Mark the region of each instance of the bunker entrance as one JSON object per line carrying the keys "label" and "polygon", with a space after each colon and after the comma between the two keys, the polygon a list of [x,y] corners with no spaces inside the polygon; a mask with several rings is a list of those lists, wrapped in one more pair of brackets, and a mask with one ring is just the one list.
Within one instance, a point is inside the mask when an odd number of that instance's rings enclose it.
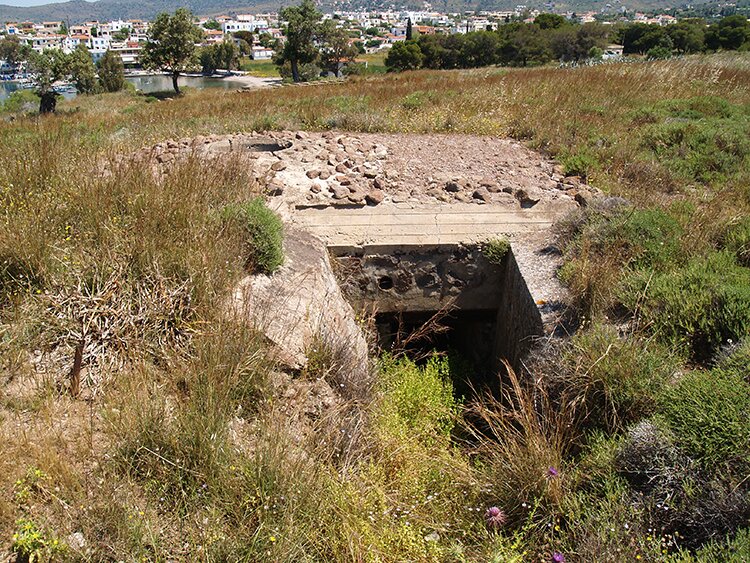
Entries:
{"label": "bunker entrance", "polygon": [[459,392],[465,393],[472,387],[477,389],[497,381],[496,376],[504,370],[504,360],[516,369],[536,337],[543,333],[540,313],[529,292],[511,250],[500,260],[491,261],[486,258],[478,245],[398,245],[400,246],[335,247],[329,248],[341,289],[355,310],[365,317],[373,318],[379,346],[382,350],[403,352],[419,363],[435,351],[457,357],[471,376],[469,381],[454,381]]}

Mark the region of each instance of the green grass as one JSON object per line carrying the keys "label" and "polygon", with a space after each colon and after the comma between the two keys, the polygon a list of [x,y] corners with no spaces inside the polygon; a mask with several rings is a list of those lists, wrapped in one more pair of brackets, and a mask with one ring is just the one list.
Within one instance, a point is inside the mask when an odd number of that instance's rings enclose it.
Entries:
{"label": "green grass", "polygon": [[358,55],[354,61],[358,63],[362,63],[366,65],[366,73],[371,74],[382,74],[386,72],[385,59],[387,54],[387,50],[383,51],[379,51],[374,53]]}
{"label": "green grass", "polygon": [[254,76],[266,78],[266,77],[275,78],[279,77],[278,67],[270,60],[255,60],[248,58],[243,58],[240,62],[240,70],[247,72],[251,75]]}

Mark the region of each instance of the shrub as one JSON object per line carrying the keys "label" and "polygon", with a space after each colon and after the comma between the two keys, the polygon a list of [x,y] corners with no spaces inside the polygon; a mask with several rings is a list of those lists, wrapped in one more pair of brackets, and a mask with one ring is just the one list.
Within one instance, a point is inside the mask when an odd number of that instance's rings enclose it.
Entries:
{"label": "shrub", "polygon": [[656,410],[658,398],[677,368],[677,363],[670,353],[656,342],[635,337],[621,338],[613,327],[596,326],[587,331],[580,332],[572,339],[570,347],[563,353],[560,369],[547,375],[556,389],[556,393],[578,409],[577,417],[581,425],[588,428],[603,428],[609,431],[615,431],[652,414]]}
{"label": "shrub", "polygon": [[453,387],[450,379],[451,371],[448,359],[436,356],[430,358],[422,368],[407,358],[397,359],[385,355],[381,360],[380,372],[381,390],[383,394],[382,407],[382,422],[385,428],[398,434],[413,435],[427,441],[435,437],[448,437],[453,427],[458,405],[453,395]]}
{"label": "shrub", "polygon": [[719,119],[683,120],[650,125],[644,132],[643,145],[675,172],[685,177],[707,184],[725,179],[741,170],[745,160],[750,153],[750,140],[748,140],[748,123],[744,120]]}
{"label": "shrub", "polygon": [[482,253],[489,262],[496,265],[501,265],[505,257],[511,248],[510,242],[507,238],[503,237],[501,238],[491,239],[485,242],[482,246]]}
{"label": "shrub", "polygon": [[44,561],[49,561],[61,555],[65,550],[66,545],[55,539],[51,539],[41,530],[36,525],[33,521],[26,519],[22,519],[17,522],[18,528],[14,534],[12,540],[12,550],[17,556],[18,563],[40,563]]}
{"label": "shrub", "polygon": [[39,97],[34,91],[28,90],[19,90],[14,92],[6,99],[4,103],[0,105],[0,111],[9,113],[32,112],[38,108],[39,102]]}
{"label": "shrub", "polygon": [[615,459],[616,466],[634,490],[633,500],[645,510],[652,533],[663,534],[667,537],[678,536],[680,545],[695,548],[710,540],[723,537],[745,523],[750,515],[750,506],[745,488],[722,479],[716,474],[701,470],[689,456],[677,446],[678,437],[668,429],[653,421],[645,421],[631,428]]}
{"label": "shrub", "polygon": [[598,165],[598,159],[592,153],[585,151],[581,151],[576,153],[563,154],[559,158],[565,170],[566,175],[579,176],[585,180],[589,175]]}
{"label": "shrub", "polygon": [[643,321],[664,341],[681,347],[698,360],[707,360],[716,348],[729,340],[738,341],[750,333],[750,269],[739,266],[733,254],[725,251],[691,259],[684,267],[668,272],[639,272],[627,278],[622,295],[624,304],[632,311],[639,311]]}
{"label": "shrub", "polygon": [[238,219],[249,236],[248,253],[247,263],[252,270],[266,274],[273,274],[283,263],[283,224],[278,215],[268,208],[262,198],[258,197],[245,204],[227,208],[227,216]]}
{"label": "shrub", "polygon": [[732,471],[741,474],[750,468],[750,386],[738,375],[714,370],[710,372],[698,371],[686,375],[662,397],[660,411],[672,432],[677,445],[707,468],[732,465]]}
{"label": "shrub", "polygon": [[737,343],[732,342],[722,347],[715,362],[715,369],[728,373],[735,374],[743,378],[750,384],[750,338],[744,338],[741,342]]}
{"label": "shrub", "polygon": [[746,267],[750,267],[750,217],[745,217],[729,227],[722,238],[722,248],[734,253],[739,263]]}

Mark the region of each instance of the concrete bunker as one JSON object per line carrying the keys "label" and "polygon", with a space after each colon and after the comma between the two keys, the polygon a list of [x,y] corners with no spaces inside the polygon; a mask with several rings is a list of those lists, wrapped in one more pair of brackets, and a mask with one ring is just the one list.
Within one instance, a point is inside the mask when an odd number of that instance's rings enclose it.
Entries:
{"label": "concrete bunker", "polygon": [[488,260],[478,244],[437,244],[433,245],[374,245],[361,247],[329,246],[335,272],[344,295],[358,314],[373,317],[379,343],[383,349],[399,348],[418,358],[431,351],[454,351],[472,364],[472,371],[479,380],[470,382],[474,385],[495,381],[495,375],[503,369],[503,359],[516,369],[532,345],[535,338],[543,334],[542,318],[516,262],[511,248],[498,264]]}

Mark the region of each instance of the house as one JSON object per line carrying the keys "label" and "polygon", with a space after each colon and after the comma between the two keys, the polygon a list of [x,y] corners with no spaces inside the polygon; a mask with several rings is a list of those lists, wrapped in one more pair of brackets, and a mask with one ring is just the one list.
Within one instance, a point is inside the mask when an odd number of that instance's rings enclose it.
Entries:
{"label": "house", "polygon": [[111,50],[119,55],[126,67],[130,67],[137,66],[140,62],[140,57],[142,46],[139,42],[129,41],[119,43],[115,43],[111,44]]}
{"label": "house", "polygon": [[62,27],[63,21],[52,21],[50,22],[42,22],[41,26],[43,31],[54,34],[58,33]]}
{"label": "house", "polygon": [[274,50],[269,48],[258,45],[253,45],[251,56],[253,60],[271,60],[274,54]]}
{"label": "house", "polygon": [[622,58],[623,54],[624,46],[616,44],[611,44],[606,47],[602,56],[602,60],[617,60]]}
{"label": "house", "polygon": [[225,35],[221,30],[203,29],[206,44],[212,44],[221,43],[224,39]]}
{"label": "house", "polygon": [[268,31],[269,27],[267,20],[255,19],[247,20],[242,21],[236,20],[232,20],[222,23],[222,33],[227,34],[234,33],[240,31],[245,31],[253,33],[256,33]]}

